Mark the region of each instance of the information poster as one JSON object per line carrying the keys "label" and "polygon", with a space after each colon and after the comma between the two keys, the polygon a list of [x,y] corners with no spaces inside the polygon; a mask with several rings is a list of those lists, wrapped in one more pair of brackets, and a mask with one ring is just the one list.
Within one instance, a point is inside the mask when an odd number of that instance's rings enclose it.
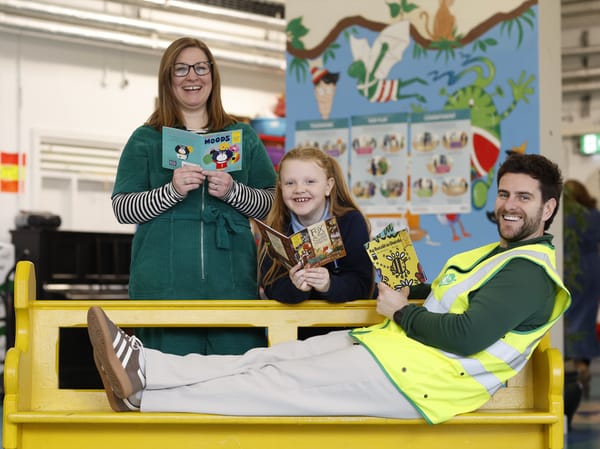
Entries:
{"label": "information poster", "polygon": [[348,135],[348,119],[323,120],[301,121],[296,122],[295,135],[295,146],[314,146],[319,148],[337,160],[343,172],[348,176],[349,168]]}
{"label": "information poster", "polygon": [[470,110],[454,110],[411,114],[410,141],[411,162],[410,181],[410,210],[412,214],[467,213],[471,211],[470,178],[470,157],[472,150],[472,140]]}
{"label": "information poster", "polygon": [[362,210],[367,214],[380,213],[404,213],[407,209],[407,194],[408,162],[407,137],[408,133],[407,114],[393,114],[351,117],[351,156],[350,185],[352,193]]}

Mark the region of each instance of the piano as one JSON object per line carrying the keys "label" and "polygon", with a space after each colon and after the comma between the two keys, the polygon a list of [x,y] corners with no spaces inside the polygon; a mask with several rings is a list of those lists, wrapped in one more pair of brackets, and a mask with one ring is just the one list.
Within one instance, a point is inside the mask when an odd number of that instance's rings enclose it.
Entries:
{"label": "piano", "polygon": [[[50,300],[89,300],[92,306],[93,300],[128,299],[128,289],[131,246],[134,234],[67,231],[41,228],[20,228],[10,231],[15,254],[15,261],[28,260],[34,263],[36,272],[36,284],[37,299]],[[60,388],[81,388],[102,389],[102,384],[94,364],[86,328],[65,328],[60,330],[59,365],[59,380]],[[14,346],[14,313],[11,300],[7,306],[7,348]]]}

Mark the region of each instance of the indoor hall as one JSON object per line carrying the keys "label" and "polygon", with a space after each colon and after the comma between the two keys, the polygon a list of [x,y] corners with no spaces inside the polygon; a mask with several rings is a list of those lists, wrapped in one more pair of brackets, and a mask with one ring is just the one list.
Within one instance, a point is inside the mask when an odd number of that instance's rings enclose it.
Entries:
{"label": "indoor hall", "polygon": [[[136,227],[115,222],[110,200],[118,157],[131,131],[148,117],[155,101],[156,67],[166,43],[183,30],[193,33],[202,28],[201,37],[210,42],[223,72],[223,100],[230,111],[261,126],[276,122],[278,129],[259,129],[272,158],[281,157],[283,142],[295,139],[295,122],[339,117],[345,106],[343,88],[353,87],[355,96],[360,81],[349,76],[345,65],[332,104],[317,103],[315,82],[325,67],[338,69],[349,51],[343,36],[323,55],[320,66],[306,66],[303,73],[296,71],[296,61],[314,62],[318,59],[296,49],[288,55],[286,20],[299,17],[301,1],[186,1],[169,3],[142,0],[73,2],[68,0],[0,1],[0,64],[3,68],[0,80],[0,97],[4,106],[0,114],[2,170],[3,189],[0,193],[0,206],[9,213],[0,215],[0,254],[14,257],[8,244],[14,240],[15,217],[20,210],[52,211],[61,217],[63,234],[73,232],[84,238],[109,232],[110,240],[98,242],[110,259],[129,252],[129,242],[118,240],[133,233]],[[540,107],[540,128],[551,129],[552,139],[539,138],[535,146],[525,131],[503,131],[499,160],[510,150],[547,151],[559,160],[566,177],[580,179],[597,199],[600,195],[600,156],[583,144],[583,135],[598,133],[598,58],[600,1],[561,0],[560,5],[560,40],[555,33],[548,48],[540,41],[540,57],[547,57],[558,44],[563,51],[550,65],[560,65],[560,78],[543,66],[537,73],[541,82],[549,77],[553,85],[538,96],[559,103]],[[484,206],[472,213],[431,214],[415,223],[424,236],[417,245],[425,260],[436,259],[428,274],[435,275],[441,254],[472,244],[494,194],[492,186]],[[99,289],[90,278],[78,279],[77,291],[66,282],[43,282],[38,289],[59,297],[66,293],[78,298],[99,296],[126,298],[127,256],[114,265],[111,282]],[[593,424],[596,383],[592,384],[591,399],[582,401],[569,434],[569,447],[597,443]],[[520,69],[497,77],[485,92],[494,101],[498,116],[509,110],[512,82],[519,82]],[[492,37],[512,37],[510,43],[519,56],[519,31],[527,36],[532,30],[527,20],[515,20]],[[441,1],[415,2],[434,15],[437,5],[447,3],[460,31],[466,22],[458,15],[467,0]],[[438,58],[430,53],[427,62],[435,66],[445,64],[457,74],[463,61],[441,44]],[[513,2],[535,10],[535,20],[544,18],[540,7],[543,2]],[[397,109],[411,114],[419,104],[418,100],[404,100]],[[288,98],[288,120],[276,114],[277,104]],[[405,87],[401,94],[420,94],[419,81]],[[475,54],[475,44],[493,47],[492,41],[471,40],[467,49]],[[425,108],[443,107],[446,103],[431,95]],[[431,51],[433,33],[415,41]],[[434,92],[442,91],[428,72],[421,71]],[[308,47],[313,43],[302,39],[300,26],[292,30],[293,37]],[[377,114],[373,101],[365,100],[364,114]],[[486,186],[488,171],[478,174],[477,187]],[[554,329],[553,344],[561,346],[561,329]],[[562,112],[547,123],[545,113],[555,112],[558,106]],[[514,113],[521,114],[528,101],[519,100]],[[405,60],[425,61],[405,52]],[[389,102],[380,112],[389,113],[394,110]],[[302,106],[294,109],[294,101],[302,97]],[[411,12],[403,11],[394,17],[410,16]],[[23,168],[14,179],[14,166]],[[336,52],[336,45],[342,45],[344,55]],[[454,92],[450,83],[444,86],[449,94]],[[27,152],[27,162],[18,159]],[[524,98],[535,103],[537,96]],[[421,19],[416,28],[426,27]],[[390,2],[402,9],[402,2]],[[556,27],[557,18],[548,22]],[[286,82],[293,85],[287,93]],[[506,69],[498,64],[498,73]]]}

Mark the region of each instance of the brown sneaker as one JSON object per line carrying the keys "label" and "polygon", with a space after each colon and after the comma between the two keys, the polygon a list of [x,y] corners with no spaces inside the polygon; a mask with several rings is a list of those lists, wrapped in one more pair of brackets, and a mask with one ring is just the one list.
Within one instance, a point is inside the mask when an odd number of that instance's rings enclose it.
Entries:
{"label": "brown sneaker", "polygon": [[98,358],[94,350],[93,354],[95,363],[103,384],[104,388],[109,404],[113,410],[117,412],[140,411],[140,407],[135,405],[127,399],[122,399],[116,396],[109,384],[107,375]]}
{"label": "brown sneaker", "polygon": [[94,350],[95,359],[101,373],[103,371],[110,390],[120,399],[126,399],[134,393],[142,390],[145,385],[145,377],[139,365],[139,359],[143,346],[139,339],[128,335],[111,321],[100,307],[94,306],[88,310],[87,319],[89,337]]}

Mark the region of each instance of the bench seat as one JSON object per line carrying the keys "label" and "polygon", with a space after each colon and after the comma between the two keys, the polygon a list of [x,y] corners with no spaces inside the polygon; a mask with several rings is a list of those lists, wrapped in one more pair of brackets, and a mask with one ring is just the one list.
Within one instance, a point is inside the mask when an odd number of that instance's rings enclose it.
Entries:
{"label": "bench seat", "polygon": [[87,310],[91,304],[101,305],[116,323],[124,327],[151,326],[230,326],[234,327],[255,326],[267,329],[271,344],[295,338],[299,327],[361,326],[379,322],[382,318],[374,311],[374,300],[338,304],[310,301],[297,305],[287,305],[272,301],[59,301],[35,299],[35,272],[31,262],[19,262],[15,277],[15,304],[17,331],[15,347],[8,351],[5,363],[5,383],[3,449],[42,449],[47,448],[102,449],[137,448],[218,449],[321,448],[325,449],[406,448],[506,449],[510,447],[556,449],[563,448],[563,366],[561,353],[550,345],[549,336],[544,337],[527,366],[478,411],[457,416],[442,424],[430,425],[421,419],[394,419],[352,416],[296,417],[227,416],[185,413],[112,413],[102,390],[58,388],[58,366],[59,328],[85,328]]}

